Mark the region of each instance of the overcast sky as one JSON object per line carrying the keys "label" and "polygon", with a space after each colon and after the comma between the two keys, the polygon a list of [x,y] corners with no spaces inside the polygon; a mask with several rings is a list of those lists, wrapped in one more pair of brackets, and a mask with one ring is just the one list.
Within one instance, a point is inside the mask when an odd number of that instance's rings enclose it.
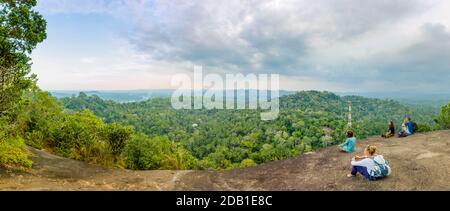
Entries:
{"label": "overcast sky", "polygon": [[450,91],[450,1],[446,0],[244,0],[198,0],[194,1],[158,0],[39,0],[38,9],[48,21],[48,39],[37,48],[33,55],[33,71],[38,74],[40,87],[49,90],[81,90],[160,89],[177,88],[170,86],[171,75],[178,73],[191,72],[194,65],[203,65],[206,72],[233,73],[281,73],[281,88],[291,90],[313,89],[318,90],[361,92],[382,91],[426,91],[435,92]]}

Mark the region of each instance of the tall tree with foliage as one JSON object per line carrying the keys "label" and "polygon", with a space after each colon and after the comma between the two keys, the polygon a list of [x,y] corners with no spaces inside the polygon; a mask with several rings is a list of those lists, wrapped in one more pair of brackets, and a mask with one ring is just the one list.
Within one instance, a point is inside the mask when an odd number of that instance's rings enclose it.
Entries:
{"label": "tall tree with foliage", "polygon": [[30,87],[35,76],[30,74],[31,66],[31,61],[30,54],[40,42],[46,39],[46,22],[38,12],[33,9],[37,5],[37,0],[0,0],[0,116],[10,114],[14,109],[23,93],[24,90]]}

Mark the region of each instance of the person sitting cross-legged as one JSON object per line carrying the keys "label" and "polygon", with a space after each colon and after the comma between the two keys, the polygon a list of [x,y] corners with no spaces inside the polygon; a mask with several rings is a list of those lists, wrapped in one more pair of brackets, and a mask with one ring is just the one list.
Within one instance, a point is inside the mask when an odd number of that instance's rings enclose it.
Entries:
{"label": "person sitting cross-legged", "polygon": [[409,118],[405,118],[402,124],[402,130],[399,132],[398,137],[401,138],[409,136],[413,134],[412,122],[411,122]]}
{"label": "person sitting cross-legged", "polygon": [[348,153],[353,153],[355,150],[356,143],[356,139],[352,131],[348,131],[347,134],[347,138],[343,144],[339,145],[339,147],[340,151]]}
{"label": "person sitting cross-legged", "polygon": [[393,120],[389,121],[388,127],[388,131],[384,134],[381,136],[384,138],[390,138],[395,136],[395,126],[393,121],[391,121]]}
{"label": "person sitting cross-legged", "polygon": [[365,148],[364,152],[364,156],[357,156],[353,157],[351,162],[352,168],[352,172],[346,176],[351,177],[355,177],[359,173],[369,180],[372,181],[386,177],[391,174],[391,169],[388,162],[384,159],[385,158],[381,155],[376,154],[377,150],[376,146],[369,145]]}

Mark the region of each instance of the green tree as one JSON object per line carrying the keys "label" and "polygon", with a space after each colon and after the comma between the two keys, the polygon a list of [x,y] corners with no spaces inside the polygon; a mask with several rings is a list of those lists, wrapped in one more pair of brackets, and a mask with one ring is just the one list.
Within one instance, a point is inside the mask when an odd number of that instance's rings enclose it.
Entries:
{"label": "green tree", "polygon": [[31,86],[35,76],[29,76],[31,65],[31,60],[29,56],[36,45],[46,39],[46,22],[40,14],[32,9],[37,5],[37,0],[0,0],[0,115],[4,115],[12,113],[16,107],[19,100],[22,95],[24,90]]}
{"label": "green tree", "polygon": [[449,104],[442,107],[441,108],[440,114],[437,116],[435,120],[436,122],[441,128],[446,129],[450,129],[450,102]]}
{"label": "green tree", "polygon": [[104,153],[103,152],[107,147],[102,140],[102,130],[105,126],[102,120],[97,117],[89,110],[85,110],[72,114],[64,114],[60,123],[55,123],[56,126],[52,134],[52,140],[49,144],[58,154],[79,160],[97,162],[95,160]]}
{"label": "green tree", "polygon": [[[148,170],[167,169],[184,169],[186,168],[185,164],[181,163],[184,157],[190,157],[186,151],[178,151],[176,145],[164,137],[157,137],[151,138],[145,135],[141,134],[135,134],[131,140],[127,142],[124,152],[127,168],[132,169]],[[187,166],[187,168],[192,168],[192,166]]]}
{"label": "green tree", "polygon": [[128,141],[133,133],[133,131],[132,127],[128,126],[123,126],[115,123],[113,124],[107,125],[104,132],[110,148],[113,155],[116,156],[120,155],[125,147],[126,141]]}
{"label": "green tree", "polygon": [[44,142],[49,140],[51,137],[52,131],[62,118],[62,109],[60,105],[56,103],[55,99],[49,95],[49,93],[41,90],[34,84],[31,89],[24,94],[20,102],[20,108],[16,120],[16,129],[15,131],[18,135],[23,136],[28,146],[29,145],[38,148],[43,148],[45,144]]}

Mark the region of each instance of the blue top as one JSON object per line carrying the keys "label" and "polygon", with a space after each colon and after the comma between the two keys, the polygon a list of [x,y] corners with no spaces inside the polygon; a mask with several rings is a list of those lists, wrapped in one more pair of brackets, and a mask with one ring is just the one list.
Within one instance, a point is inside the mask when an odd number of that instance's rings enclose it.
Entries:
{"label": "blue top", "polygon": [[340,145],[345,152],[351,153],[355,151],[356,139],[357,138],[353,137],[351,138],[347,138],[345,142],[344,143]]}
{"label": "blue top", "polygon": [[411,122],[408,122],[405,124],[410,134],[413,134],[414,132],[414,123],[410,121]]}

